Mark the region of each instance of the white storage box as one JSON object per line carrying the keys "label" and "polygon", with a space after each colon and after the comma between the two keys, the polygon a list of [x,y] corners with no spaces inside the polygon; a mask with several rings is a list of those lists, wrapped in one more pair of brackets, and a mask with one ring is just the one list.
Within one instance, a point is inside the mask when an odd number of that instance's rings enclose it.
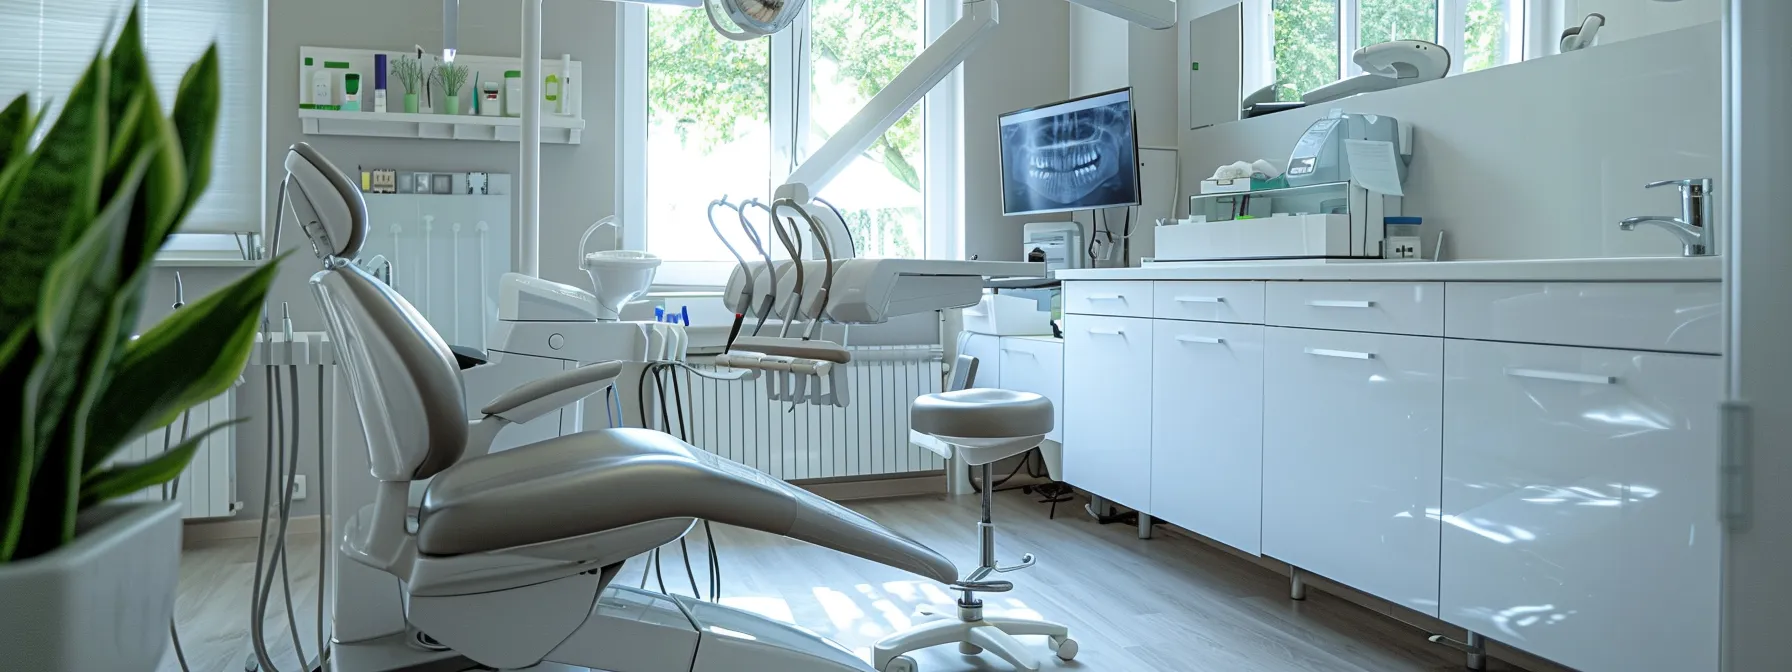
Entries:
{"label": "white storage box", "polygon": [[968,332],[1002,336],[1037,335],[1050,335],[1052,331],[1050,323],[1051,312],[1039,310],[1037,301],[1029,298],[1020,298],[997,294],[985,294],[979,304],[963,309],[964,330]]}
{"label": "white storage box", "polygon": [[[1211,222],[1192,222],[1155,228],[1155,260],[1159,262],[1240,259],[1310,258],[1343,258],[1364,256],[1360,236],[1353,236],[1350,217],[1344,214],[1319,214],[1315,215],[1280,215],[1271,217]],[[1379,253],[1378,237],[1375,251]]]}

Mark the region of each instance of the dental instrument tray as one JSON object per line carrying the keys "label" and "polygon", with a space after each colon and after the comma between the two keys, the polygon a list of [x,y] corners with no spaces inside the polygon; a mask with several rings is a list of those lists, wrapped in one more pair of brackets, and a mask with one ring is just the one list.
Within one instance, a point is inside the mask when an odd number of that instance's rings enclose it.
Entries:
{"label": "dental instrument tray", "polygon": [[1372,192],[1347,180],[1297,186],[1228,193],[1199,194],[1189,197],[1189,220],[1171,220],[1155,228],[1156,263],[1196,261],[1282,259],[1345,259],[1384,258],[1385,217],[1401,215],[1401,197]]}

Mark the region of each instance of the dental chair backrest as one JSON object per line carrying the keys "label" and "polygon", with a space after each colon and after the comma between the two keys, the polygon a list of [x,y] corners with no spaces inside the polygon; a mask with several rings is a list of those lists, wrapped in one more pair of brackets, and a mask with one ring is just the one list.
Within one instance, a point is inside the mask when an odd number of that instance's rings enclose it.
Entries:
{"label": "dental chair backrest", "polygon": [[361,194],[339,169],[303,142],[290,149],[286,159],[289,198],[326,269],[310,278],[341,366],[346,374],[368,443],[372,474],[381,481],[409,481],[427,478],[456,463],[463,454],[469,434],[458,364],[449,347],[412,305],[390,287],[350,261],[365,238],[367,219]]}

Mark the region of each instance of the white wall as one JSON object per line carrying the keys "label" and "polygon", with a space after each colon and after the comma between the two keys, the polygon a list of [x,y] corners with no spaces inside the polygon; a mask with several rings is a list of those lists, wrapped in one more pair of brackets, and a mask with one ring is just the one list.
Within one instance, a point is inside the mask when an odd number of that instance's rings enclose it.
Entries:
{"label": "white wall", "polygon": [[[401,53],[415,44],[438,51],[442,43],[441,0],[268,0],[266,148],[267,208],[271,222],[285,149],[296,141],[309,142],[346,171],[377,167],[517,173],[520,149],[516,143],[437,141],[303,135],[297,116],[298,68],[295,63],[300,46],[392,49]],[[588,79],[582,107],[587,125],[581,146],[547,145],[542,153],[541,266],[544,277],[562,282],[585,283],[569,251],[589,223],[615,211],[613,91],[615,86],[614,36],[617,9],[609,2],[549,2],[545,12],[543,43],[545,55],[568,53],[583,63]],[[520,53],[520,8],[517,2],[462,2],[458,48],[465,54],[503,55]],[[257,515],[261,506],[266,424],[259,372],[253,372],[238,405],[250,420],[237,428],[239,498]],[[284,265],[269,298],[277,321],[283,303],[290,306],[298,331],[322,331],[321,317],[306,281],[318,268],[299,231],[289,226],[282,247],[297,251]],[[151,281],[142,321],[146,325],[162,319],[172,301],[173,270],[158,269]],[[241,275],[241,270],[182,269],[190,302]],[[302,427],[301,474],[316,472],[315,425]],[[298,505],[297,516],[317,513],[316,496]],[[303,409],[309,423],[315,423],[315,408]],[[302,379],[306,391],[314,388],[314,378]]]}
{"label": "white wall", "polygon": [[[1069,52],[1070,60],[1068,98],[1132,86],[1137,143],[1142,148],[1176,148],[1178,140],[1178,36],[1182,24],[1163,30],[1152,30],[1077,4],[1070,8]],[[1128,265],[1136,265],[1140,259],[1154,255],[1150,221],[1168,214],[1161,211],[1170,198],[1147,195],[1147,205],[1134,211],[1133,234],[1128,251]],[[1047,216],[1041,220],[1072,219],[1091,232],[1094,218],[1090,212],[1078,212],[1067,215]],[[1103,216],[1118,234],[1127,213],[1126,208],[1112,208]],[[1141,176],[1148,184],[1157,176]],[[1173,176],[1165,175],[1162,180],[1173,181]]]}
{"label": "white wall", "polygon": [[1039,218],[1002,216],[997,118],[1002,113],[1065,99],[1069,85],[1068,30],[1069,3],[1058,0],[1011,0],[1000,4],[1000,23],[995,32],[963,66],[963,123],[964,241],[966,258],[976,257],[985,260],[1020,260],[1022,224]]}
{"label": "white wall", "polygon": [[1428,231],[1447,230],[1446,257],[1491,259],[1568,258],[1680,254],[1677,239],[1658,230],[1619,232],[1615,223],[1624,216],[1678,213],[1678,196],[1670,189],[1645,192],[1641,185],[1655,179],[1722,176],[1720,26],[1712,23],[1566,54],[1182,133],[1184,193],[1198,193],[1198,182],[1221,163],[1265,158],[1281,166],[1303,129],[1334,107],[1350,112],[1392,115],[1415,128],[1415,155],[1407,184],[1406,213],[1425,217]]}
{"label": "white wall", "polygon": [[[1600,46],[1720,20],[1721,0],[1562,0],[1563,21],[1571,25],[1578,25],[1585,16],[1597,12],[1606,18],[1606,24],[1600,31],[1596,40]],[[1767,0],[1774,3],[1783,0]]]}

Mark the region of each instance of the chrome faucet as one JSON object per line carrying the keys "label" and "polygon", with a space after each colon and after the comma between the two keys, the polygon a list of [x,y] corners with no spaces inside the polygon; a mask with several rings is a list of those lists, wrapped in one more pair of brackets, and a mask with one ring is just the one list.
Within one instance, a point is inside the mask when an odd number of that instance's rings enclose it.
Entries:
{"label": "chrome faucet", "polygon": [[1647,184],[1644,188],[1654,188],[1673,185],[1679,187],[1682,198],[1682,212],[1680,217],[1662,216],[1641,216],[1625,218],[1619,224],[1620,230],[1631,231],[1644,224],[1658,226],[1671,232],[1682,241],[1684,257],[1711,255],[1712,242],[1711,225],[1713,218],[1713,209],[1711,199],[1712,180],[1708,178],[1691,178],[1686,179],[1657,181]]}

